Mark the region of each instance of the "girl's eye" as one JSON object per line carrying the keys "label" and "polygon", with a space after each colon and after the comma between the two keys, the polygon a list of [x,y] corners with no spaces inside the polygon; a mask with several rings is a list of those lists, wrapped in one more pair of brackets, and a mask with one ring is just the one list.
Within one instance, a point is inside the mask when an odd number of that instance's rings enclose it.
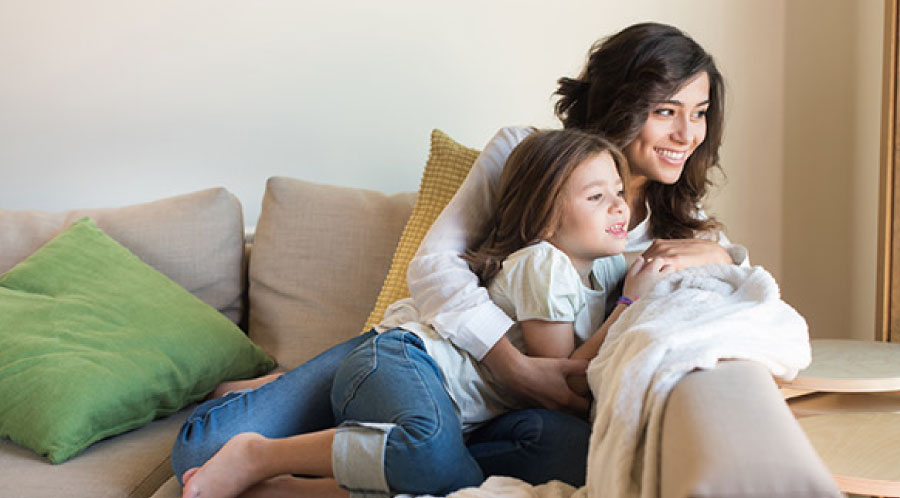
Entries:
{"label": "girl's eye", "polygon": [[602,198],[602,194],[598,193],[590,196],[588,198],[589,201],[597,201],[601,199]]}
{"label": "girl's eye", "polygon": [[696,119],[705,119],[708,113],[708,109],[704,109],[698,111],[694,113],[693,118]]}
{"label": "girl's eye", "polygon": [[620,198],[624,198],[625,196],[625,191],[623,190],[619,190],[617,193],[617,194]]}

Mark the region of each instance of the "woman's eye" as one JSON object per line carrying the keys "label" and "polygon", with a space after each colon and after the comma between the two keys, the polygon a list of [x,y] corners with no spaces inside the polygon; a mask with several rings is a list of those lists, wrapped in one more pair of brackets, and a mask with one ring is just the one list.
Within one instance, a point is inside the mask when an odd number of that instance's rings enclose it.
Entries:
{"label": "woman's eye", "polygon": [[619,190],[617,193],[617,194],[620,198],[624,198],[625,196],[625,191],[623,190]]}
{"label": "woman's eye", "polygon": [[704,109],[694,113],[693,118],[696,119],[705,119],[708,113],[708,109]]}
{"label": "woman's eye", "polygon": [[672,109],[668,108],[659,108],[654,111],[654,114],[664,117],[669,117],[673,116],[676,112]]}
{"label": "woman's eye", "polygon": [[589,201],[597,201],[601,199],[602,198],[602,194],[598,193],[590,196],[588,198]]}

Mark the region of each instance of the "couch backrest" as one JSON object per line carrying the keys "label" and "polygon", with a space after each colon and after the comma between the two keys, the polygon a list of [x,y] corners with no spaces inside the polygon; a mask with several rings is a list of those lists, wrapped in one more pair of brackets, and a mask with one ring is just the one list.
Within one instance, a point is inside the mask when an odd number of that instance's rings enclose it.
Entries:
{"label": "couch backrest", "polygon": [[317,184],[289,178],[275,177],[268,180],[249,262],[249,334],[252,339],[277,359],[282,367],[293,368],[324,350],[360,332],[380,290],[398,240],[412,209],[415,197],[413,193],[389,195],[374,191]]}
{"label": "couch backrest", "polygon": [[223,188],[214,188],[142,204],[108,209],[84,209],[53,213],[38,211],[22,211],[0,210],[0,275],[16,265],[75,221],[85,216],[91,217],[101,229],[140,258],[237,323],[242,317],[242,294],[244,286],[241,264],[243,256],[243,222],[241,206],[236,197]]}

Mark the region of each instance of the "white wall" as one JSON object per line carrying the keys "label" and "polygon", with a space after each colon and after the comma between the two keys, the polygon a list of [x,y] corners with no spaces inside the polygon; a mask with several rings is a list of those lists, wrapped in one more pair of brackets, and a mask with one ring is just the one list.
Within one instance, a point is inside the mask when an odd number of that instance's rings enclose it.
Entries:
{"label": "white wall", "polygon": [[[774,144],[767,175],[753,175],[753,182],[777,186],[780,140],[777,115],[754,125],[753,101],[778,99],[778,89],[764,83],[780,76],[781,34],[777,2],[769,2],[770,9],[705,1],[680,2],[676,7],[662,0],[624,7],[621,2],[561,2],[552,8],[544,1],[506,2],[459,1],[450,6],[433,2],[160,1],[144,2],[113,0],[5,2],[0,2],[0,110],[0,163],[5,171],[0,189],[1,207],[58,210],[84,206],[126,204],[221,184],[234,191],[243,201],[248,225],[252,225],[258,213],[265,178],[276,174],[392,192],[415,189],[426,157],[430,129],[438,126],[465,143],[479,148],[500,125],[511,124],[555,125],[550,97],[558,77],[577,73],[592,42],[633,22],[653,19],[673,23],[688,31],[718,57],[728,77],[733,94],[726,167],[738,177],[748,168],[735,158],[747,130]],[[766,238],[759,249],[777,264],[778,242]],[[761,62],[757,50],[776,59]],[[747,233],[739,221],[733,230]],[[757,10],[775,10],[773,17]]]}
{"label": "white wall", "polygon": [[[784,225],[795,197],[784,185],[794,161],[786,162],[793,125],[786,126],[786,92],[796,91],[789,78],[811,79],[793,69],[788,57],[803,59],[788,40],[794,24],[806,25],[859,11],[845,29],[815,35],[838,46],[851,34],[847,60],[859,57],[852,69],[828,71],[822,86],[851,85],[862,99],[853,71],[873,71],[867,85],[880,81],[880,36],[865,22],[880,21],[881,0],[809,2],[800,7],[777,0],[743,1],[698,0],[596,1],[460,1],[449,3],[393,0],[327,2],[206,0],[137,2],[132,0],[37,0],[0,2],[0,208],[57,210],[130,204],[217,185],[228,187],[243,201],[246,225],[255,225],[266,179],[273,174],[392,192],[416,189],[427,152],[429,131],[437,126],[469,146],[480,147],[500,125],[517,124],[555,125],[550,97],[559,76],[576,74],[592,41],[637,21],[656,20],[677,25],[692,35],[717,58],[728,88],[727,128],[722,155],[728,182],[711,197],[708,210],[728,223],[730,237],[748,244],[753,260],[788,280],[786,240],[795,228]],[[877,168],[877,141],[869,154],[872,126],[878,127],[877,103],[864,99],[844,132],[855,138],[852,146],[836,140],[837,155]],[[874,287],[874,273],[863,267],[847,273],[857,288]],[[784,287],[802,295],[806,272],[794,272]],[[858,241],[871,236],[874,252],[874,228],[857,223],[851,231]],[[869,205],[847,204],[857,219],[868,220]],[[827,127],[828,106],[822,106],[810,121]],[[849,312],[857,322],[865,320],[867,302]],[[869,195],[861,183],[853,198]],[[824,310],[802,303],[815,314]]]}

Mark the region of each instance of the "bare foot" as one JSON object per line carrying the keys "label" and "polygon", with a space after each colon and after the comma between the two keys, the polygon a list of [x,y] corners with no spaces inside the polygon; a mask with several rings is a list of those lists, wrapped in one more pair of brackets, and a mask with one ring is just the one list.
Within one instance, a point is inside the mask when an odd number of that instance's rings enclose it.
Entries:
{"label": "bare foot", "polygon": [[235,498],[252,486],[270,476],[261,475],[261,471],[254,464],[259,460],[256,456],[260,445],[267,439],[256,433],[243,433],[235,436],[224,445],[208,462],[198,469],[191,469],[185,472],[182,479],[184,483],[183,498]]}
{"label": "bare foot", "polygon": [[252,379],[236,381],[231,381],[220,383],[210,395],[207,399],[220,398],[231,392],[238,391],[244,389],[255,389],[272,381],[284,374],[280,373],[276,373],[263,376]]}

